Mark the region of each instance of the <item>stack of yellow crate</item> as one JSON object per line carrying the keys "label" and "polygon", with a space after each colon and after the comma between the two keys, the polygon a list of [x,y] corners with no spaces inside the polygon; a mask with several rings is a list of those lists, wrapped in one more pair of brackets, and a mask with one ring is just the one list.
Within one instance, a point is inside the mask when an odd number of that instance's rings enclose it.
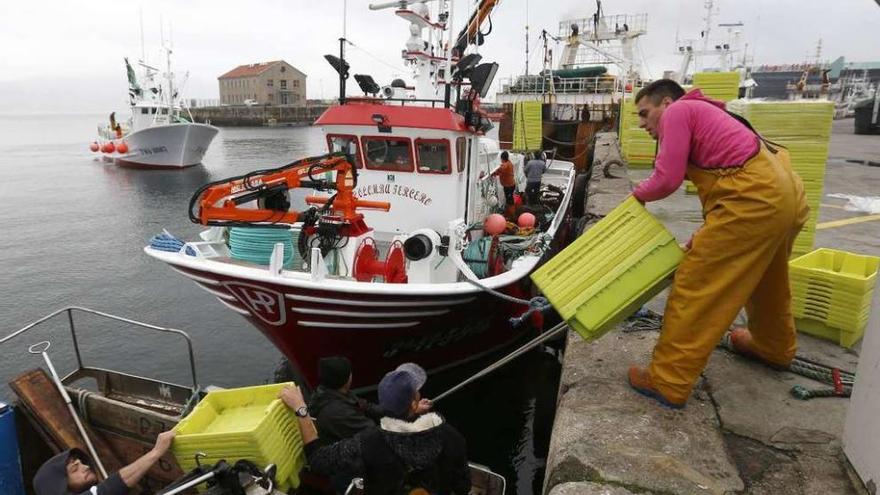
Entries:
{"label": "stack of yellow crate", "polygon": [[291,383],[212,391],[196,406],[190,414],[175,426],[176,436],[172,445],[172,451],[181,468],[186,471],[196,468],[195,454],[204,453],[201,463],[212,464],[224,459],[231,464],[242,459],[250,461],[261,467],[273,464],[277,465],[276,479],[282,492],[300,486],[299,473],[306,461],[297,420],[293,412],[277,398],[281,389]]}
{"label": "stack of yellow crate", "polygon": [[542,103],[535,101],[515,102],[513,117],[513,149],[520,151],[536,151],[542,149],[542,141],[543,137],[542,130]]}
{"label": "stack of yellow crate", "polygon": [[700,72],[693,75],[693,86],[702,90],[703,94],[711,98],[727,102],[738,98],[740,77],[738,72]]}
{"label": "stack of yellow crate", "polygon": [[531,275],[532,279],[563,319],[585,339],[592,340],[601,336],[638,309],[671,283],[673,273],[684,255],[673,235],[633,197],[630,197]]}
{"label": "stack of yellow crate", "polygon": [[633,98],[629,98],[621,103],[620,126],[620,132],[619,139],[622,156],[630,168],[653,168],[656,147],[656,141],[643,129],[639,128],[639,122],[638,111]]}
{"label": "stack of yellow crate", "polygon": [[792,294],[792,304],[797,328],[801,331],[837,342],[842,346],[849,348],[863,336],[868,321],[880,257],[866,256],[830,249],[821,249],[792,260],[789,265]]}
{"label": "stack of yellow crate", "polygon": [[832,102],[821,100],[775,101],[749,100],[734,100],[728,104],[728,109],[745,117],[762,136],[787,148],[790,154],[792,166],[804,183],[808,202],[811,212],[807,223],[795,242],[793,256],[799,256],[812,251],[815,234],[815,226],[824,185],[825,169],[828,153],[834,107]]}

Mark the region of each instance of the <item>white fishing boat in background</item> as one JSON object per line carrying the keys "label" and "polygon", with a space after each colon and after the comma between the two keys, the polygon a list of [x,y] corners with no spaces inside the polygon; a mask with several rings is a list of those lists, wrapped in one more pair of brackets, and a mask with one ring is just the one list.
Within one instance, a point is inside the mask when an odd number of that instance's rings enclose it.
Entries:
{"label": "white fishing boat in background", "polygon": [[166,58],[166,71],[160,74],[160,70],[147,64],[142,60],[138,62],[143,71],[143,85],[139,84],[135,72],[127,58],[125,59],[128,77],[131,114],[127,122],[117,122],[114,113],[110,115],[109,123],[98,126],[98,139],[89,146],[93,152],[100,152],[105,160],[112,161],[121,166],[141,168],[181,168],[199,164],[219,130],[211,125],[194,123],[192,116],[180,97],[174,83],[174,75],[171,69],[171,49],[165,46]]}

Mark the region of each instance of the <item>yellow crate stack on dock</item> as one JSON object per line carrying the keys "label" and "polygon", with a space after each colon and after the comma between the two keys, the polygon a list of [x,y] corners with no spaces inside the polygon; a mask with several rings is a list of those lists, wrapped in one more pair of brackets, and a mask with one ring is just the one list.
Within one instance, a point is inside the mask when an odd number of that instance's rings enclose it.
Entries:
{"label": "yellow crate stack on dock", "polygon": [[533,151],[541,150],[543,137],[542,103],[535,101],[526,101],[514,103],[513,124],[513,150],[524,151],[528,150]]}
{"label": "yellow crate stack on dock", "polygon": [[703,94],[711,98],[727,102],[738,98],[740,77],[738,72],[700,72],[693,75],[693,86],[702,90]]}
{"label": "yellow crate stack on dock", "polygon": [[656,148],[656,141],[643,129],[639,128],[639,120],[637,108],[634,102],[634,97],[621,102],[620,126],[619,143],[620,141],[621,154],[630,168],[641,169],[653,168]]}
{"label": "yellow crate stack on dock", "polygon": [[789,264],[790,277],[792,289],[792,305],[797,327],[800,331],[834,341],[847,348],[855,344],[863,335],[868,321],[880,258],[872,256],[865,256],[832,249],[819,249],[811,253],[792,260]]}
{"label": "yellow crate stack on dock", "polygon": [[799,256],[810,252],[813,248],[816,222],[824,185],[825,170],[828,153],[834,107],[832,102],[815,100],[782,101],[734,100],[728,104],[728,109],[748,119],[759,133],[767,139],[780,144],[789,150],[793,169],[801,178],[804,184],[808,203],[811,210],[808,222],[795,242],[793,256]]}
{"label": "yellow crate stack on dock", "polygon": [[297,420],[293,412],[277,398],[282,388],[293,383],[276,384],[214,391],[207,394],[188,416],[179,422],[174,429],[176,434],[172,447],[172,452],[183,470],[188,471],[196,467],[195,455],[200,452],[206,455],[200,458],[202,463],[212,464],[224,459],[231,464],[240,459],[248,460],[262,467],[274,463],[277,467],[276,480],[283,491],[300,486],[299,473],[306,461]]}

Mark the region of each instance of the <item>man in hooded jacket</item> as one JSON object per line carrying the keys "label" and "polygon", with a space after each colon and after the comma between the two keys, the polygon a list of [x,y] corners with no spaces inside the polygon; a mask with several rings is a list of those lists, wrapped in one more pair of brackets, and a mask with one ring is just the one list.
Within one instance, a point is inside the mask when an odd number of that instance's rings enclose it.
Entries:
{"label": "man in hooded jacket", "polygon": [[298,387],[287,387],[281,393],[281,398],[297,415],[308,462],[312,470],[329,475],[342,472],[364,479],[366,493],[373,495],[395,495],[408,494],[417,489],[436,495],[467,495],[471,487],[465,441],[461,434],[436,413],[418,414],[421,397],[419,391],[426,379],[425,370],[412,363],[406,363],[384,376],[378,387],[379,403],[386,415],[380,420],[379,426],[364,431],[351,438],[332,444],[320,440]]}
{"label": "man in hooded jacket", "polygon": [[96,475],[91,466],[92,462],[86,453],[76,448],[61,452],[44,463],[37,472],[32,483],[36,495],[126,495],[143,477],[149,470],[169,449],[175,435],[173,430],[159,434],[153,448],[141,457],[99,483]]}

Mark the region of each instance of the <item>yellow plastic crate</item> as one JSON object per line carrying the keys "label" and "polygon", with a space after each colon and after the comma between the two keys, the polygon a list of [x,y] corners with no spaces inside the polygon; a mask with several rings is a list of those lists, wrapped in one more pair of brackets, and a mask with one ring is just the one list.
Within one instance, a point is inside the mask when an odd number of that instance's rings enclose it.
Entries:
{"label": "yellow plastic crate", "polygon": [[290,383],[211,391],[175,428],[177,435],[172,446],[172,451],[181,467],[188,471],[196,466],[194,456],[198,451],[207,454],[203,462],[212,463],[224,459],[230,462],[245,459],[262,466],[272,463],[277,465],[276,478],[281,489],[297,488],[299,484],[299,472],[305,463],[303,448],[297,421],[294,414],[277,398],[281,389]]}
{"label": "yellow plastic crate", "polygon": [[798,330],[834,341],[845,347],[850,347],[862,337],[867,324],[880,258],[855,254],[831,249],[819,249],[789,262],[792,293],[792,306]]}
{"label": "yellow plastic crate", "polygon": [[540,150],[542,147],[543,133],[542,106],[541,102],[534,101],[516,102],[514,108],[513,122],[514,126],[513,139],[513,148],[516,150]]}
{"label": "yellow plastic crate", "polygon": [[671,283],[671,276],[684,255],[673,235],[634,198],[630,197],[566,248],[533,273],[531,278],[566,322],[585,339],[590,340],[600,337]]}
{"label": "yellow plastic crate", "polygon": [[850,348],[863,337],[866,324],[855,330],[838,328],[816,320],[807,318],[795,318],[795,326],[801,332],[838,343],[841,347]]}

